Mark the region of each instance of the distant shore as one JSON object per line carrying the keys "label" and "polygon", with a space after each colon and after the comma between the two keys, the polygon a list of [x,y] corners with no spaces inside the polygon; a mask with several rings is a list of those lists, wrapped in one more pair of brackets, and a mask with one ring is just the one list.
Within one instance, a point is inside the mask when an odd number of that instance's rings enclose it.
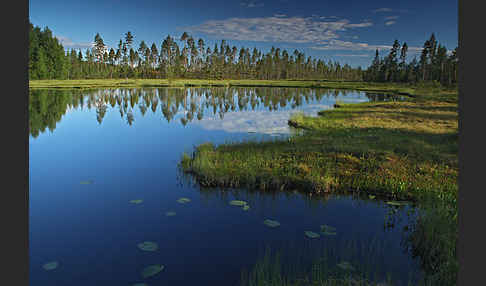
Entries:
{"label": "distant shore", "polygon": [[[323,88],[350,89],[362,91],[392,93],[413,96],[420,87],[404,84],[380,83],[376,83],[353,81],[338,81],[316,80],[211,80],[189,79],[127,79],[84,79],[82,80],[29,80],[29,88],[33,89],[40,88],[72,88],[81,89],[104,88],[120,88],[124,87],[128,88],[143,87],[278,87],[301,88]],[[438,91],[444,92],[439,88],[434,88]],[[453,89],[451,92],[456,93]]]}

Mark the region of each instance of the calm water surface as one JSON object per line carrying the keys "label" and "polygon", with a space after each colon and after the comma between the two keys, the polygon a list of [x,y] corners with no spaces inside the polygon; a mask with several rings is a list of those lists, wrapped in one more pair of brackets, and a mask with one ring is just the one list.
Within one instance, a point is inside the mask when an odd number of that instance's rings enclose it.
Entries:
{"label": "calm water surface", "polygon": [[[392,228],[385,228],[385,219],[391,208],[383,202],[336,195],[315,199],[296,193],[266,194],[244,190],[201,189],[187,178],[182,178],[177,166],[183,152],[191,152],[196,145],[209,141],[215,144],[245,140],[281,140],[295,132],[287,126],[287,120],[295,111],[315,115],[318,111],[331,108],[335,102],[356,102],[391,99],[377,94],[319,89],[257,88],[212,88],[162,89],[121,89],[81,91],[31,90],[30,99],[29,181],[30,225],[30,285],[131,285],[137,283],[152,285],[238,285],[242,269],[251,270],[268,247],[284,254],[286,266],[318,257],[321,252],[332,250],[338,261],[349,261],[354,265],[365,264],[372,268],[378,282],[388,273],[400,284],[405,285],[413,273],[420,273],[418,264],[402,247],[403,227],[408,223],[407,206],[394,214],[398,220]],[[318,232],[323,223],[337,228],[337,235],[310,239],[303,234],[308,230]],[[141,273],[143,269],[153,263],[166,266],[158,275],[143,279]],[[145,241],[157,242],[158,249],[152,252],[142,251],[136,245]],[[228,203],[233,199],[246,200],[251,207],[247,211]],[[273,229],[262,223],[266,219],[278,220],[281,225]],[[47,271],[42,265],[57,260],[57,268]],[[183,204],[176,201],[181,197],[190,198],[190,202]],[[144,200],[139,204],[132,204],[130,200]],[[175,212],[175,216],[167,216],[166,212]]]}

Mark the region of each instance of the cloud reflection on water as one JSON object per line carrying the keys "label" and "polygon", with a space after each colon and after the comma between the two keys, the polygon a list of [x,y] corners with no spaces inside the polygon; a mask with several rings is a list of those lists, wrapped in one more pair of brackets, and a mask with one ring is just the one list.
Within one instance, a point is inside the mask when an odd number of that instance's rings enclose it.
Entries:
{"label": "cloud reflection on water", "polygon": [[198,125],[207,130],[221,130],[227,132],[252,132],[266,134],[273,134],[277,133],[284,134],[290,134],[290,129],[288,125],[288,121],[293,114],[298,113],[302,113],[313,116],[317,115],[317,112],[326,109],[330,109],[332,105],[318,104],[311,104],[301,108],[284,110],[270,111],[245,111],[229,112],[225,114],[223,119],[221,119],[217,116],[210,116],[194,122],[193,125]]}

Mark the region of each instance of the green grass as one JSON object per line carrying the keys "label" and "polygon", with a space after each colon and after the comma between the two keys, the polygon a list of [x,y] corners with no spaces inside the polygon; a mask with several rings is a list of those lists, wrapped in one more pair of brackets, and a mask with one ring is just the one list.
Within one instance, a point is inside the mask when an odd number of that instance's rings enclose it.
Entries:
{"label": "green grass", "polygon": [[420,101],[415,99],[410,101],[351,104],[342,104],[341,108],[321,112],[318,117],[295,116],[288,122],[292,126],[308,130],[304,135],[293,137],[289,140],[272,142],[248,142],[236,144],[223,144],[216,147],[209,143],[198,146],[192,155],[185,154],[181,161],[182,168],[197,177],[199,183],[204,186],[247,187],[265,190],[276,189],[297,190],[315,193],[352,190],[366,192],[393,199],[419,199],[424,195],[432,194],[436,197],[454,200],[457,194],[458,161],[457,156],[458,145],[457,104],[434,100]]}

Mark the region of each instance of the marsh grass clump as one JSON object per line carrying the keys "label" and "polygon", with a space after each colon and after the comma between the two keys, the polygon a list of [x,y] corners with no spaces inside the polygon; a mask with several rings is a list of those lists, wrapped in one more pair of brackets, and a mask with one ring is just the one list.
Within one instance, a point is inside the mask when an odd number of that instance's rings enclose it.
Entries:
{"label": "marsh grass clump", "polygon": [[[298,245],[296,249],[273,249],[266,247],[263,253],[249,271],[241,270],[240,286],[300,286],[317,285],[321,286],[348,285],[372,286],[385,285],[403,285],[403,279],[393,278],[388,269],[382,268],[377,262],[382,260],[386,252],[386,245],[381,241],[374,239],[360,242],[351,240],[341,241],[323,241],[318,245],[314,244],[322,241],[313,241],[313,246]],[[404,285],[417,285],[419,279],[418,275],[412,271]]]}
{"label": "marsh grass clump", "polygon": [[457,240],[458,236],[457,219],[457,204],[453,204],[433,201],[428,201],[422,208],[418,217],[415,221],[409,228],[405,241],[405,246],[411,252],[413,257],[419,258],[423,269],[426,274],[423,282],[427,285],[456,285],[459,265],[457,257]]}

